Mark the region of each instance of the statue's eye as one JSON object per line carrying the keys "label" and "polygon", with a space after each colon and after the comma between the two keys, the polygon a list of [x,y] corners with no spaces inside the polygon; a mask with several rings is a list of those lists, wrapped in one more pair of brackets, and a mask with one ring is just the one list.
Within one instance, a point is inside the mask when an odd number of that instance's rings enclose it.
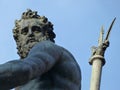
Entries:
{"label": "statue's eye", "polygon": [[37,33],[40,32],[41,32],[41,28],[37,26],[33,26],[32,29],[32,31]]}
{"label": "statue's eye", "polygon": [[28,32],[28,27],[26,27],[21,30],[21,34],[22,34],[26,35]]}

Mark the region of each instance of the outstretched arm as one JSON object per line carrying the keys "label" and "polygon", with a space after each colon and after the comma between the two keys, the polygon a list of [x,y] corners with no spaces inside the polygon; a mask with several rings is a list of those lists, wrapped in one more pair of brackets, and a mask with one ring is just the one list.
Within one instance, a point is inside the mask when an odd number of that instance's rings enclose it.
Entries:
{"label": "outstretched arm", "polygon": [[19,85],[22,85],[26,83],[30,80],[35,78],[35,77],[39,76],[44,73],[48,71],[53,65],[54,67],[54,65],[59,59],[61,51],[57,49],[59,49],[59,47],[50,42],[46,41],[45,42],[39,43],[33,47],[28,55],[28,57],[27,57],[23,60],[16,60],[8,62],[4,64],[0,65],[0,90],[3,90],[13,88]]}

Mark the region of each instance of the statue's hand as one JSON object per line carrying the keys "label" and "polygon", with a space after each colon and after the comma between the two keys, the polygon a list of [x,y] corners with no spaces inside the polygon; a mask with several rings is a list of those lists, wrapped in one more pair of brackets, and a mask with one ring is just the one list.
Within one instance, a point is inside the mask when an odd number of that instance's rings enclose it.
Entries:
{"label": "statue's hand", "polygon": [[103,49],[107,49],[105,48],[109,47],[109,43],[110,45],[109,40],[105,40],[103,43]]}
{"label": "statue's hand", "polygon": [[92,46],[91,48],[92,52],[92,56],[95,55],[97,47],[96,46]]}
{"label": "statue's hand", "polygon": [[92,49],[92,56],[95,55],[99,55],[104,56],[104,53],[107,47],[109,47],[109,41],[107,40],[105,40],[100,46],[96,47],[93,46]]}

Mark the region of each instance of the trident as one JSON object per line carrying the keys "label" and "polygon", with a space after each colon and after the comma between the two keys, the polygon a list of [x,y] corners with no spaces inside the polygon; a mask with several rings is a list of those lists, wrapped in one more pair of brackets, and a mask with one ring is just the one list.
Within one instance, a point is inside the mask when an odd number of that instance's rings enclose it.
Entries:
{"label": "trident", "polygon": [[104,31],[103,27],[101,28],[100,35],[98,41],[98,47],[93,46],[92,49],[92,55],[90,59],[89,64],[92,65],[92,72],[90,86],[90,90],[100,90],[100,86],[101,78],[102,67],[105,63],[104,54],[106,49],[109,45],[109,38],[112,27],[116,19],[115,17],[111,24],[107,32],[105,39],[103,40]]}

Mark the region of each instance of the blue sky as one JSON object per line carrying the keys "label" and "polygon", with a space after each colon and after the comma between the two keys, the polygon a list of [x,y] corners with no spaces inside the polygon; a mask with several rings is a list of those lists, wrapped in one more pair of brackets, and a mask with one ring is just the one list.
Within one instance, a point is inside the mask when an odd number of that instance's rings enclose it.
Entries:
{"label": "blue sky", "polygon": [[91,71],[91,67],[88,63],[89,59],[91,55],[91,49],[90,49],[93,45],[97,46],[100,29],[103,24],[105,31],[107,31],[111,22],[115,16],[117,18],[113,27],[112,30],[110,37],[110,46],[107,50],[105,54],[106,63],[104,67],[103,67],[101,83],[101,90],[118,90],[120,89],[119,85],[120,77],[120,63],[119,59],[120,43],[118,39],[120,38],[120,5],[119,7],[120,1],[118,0],[35,0],[10,0],[12,1],[5,0],[1,0],[0,3],[0,48],[1,52],[0,57],[0,64],[4,63],[11,60],[17,59],[19,58],[17,54],[16,45],[12,35],[12,30],[14,26],[14,22],[16,19],[20,19],[22,12],[26,11],[27,7],[33,10],[38,11],[38,14],[46,16],[54,25],[54,32],[55,32],[57,36],[55,40],[56,40],[56,44],[57,44],[64,47],[70,51],[74,56],[79,64],[81,68],[82,74],[82,90],[89,90],[90,84]]}

